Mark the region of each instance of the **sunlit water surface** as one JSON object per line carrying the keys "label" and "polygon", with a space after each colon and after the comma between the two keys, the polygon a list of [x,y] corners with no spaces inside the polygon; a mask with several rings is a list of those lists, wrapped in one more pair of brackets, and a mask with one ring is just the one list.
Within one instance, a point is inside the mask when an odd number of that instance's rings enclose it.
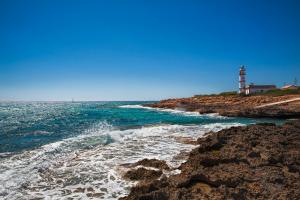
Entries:
{"label": "sunlit water surface", "polygon": [[0,199],[66,199],[70,198],[77,199],[116,199],[127,194],[130,188],[134,183],[122,179],[121,175],[124,170],[122,164],[130,163],[145,158],[156,158],[166,160],[168,164],[175,167],[184,161],[177,154],[190,151],[194,146],[178,142],[178,137],[187,137],[195,139],[210,131],[216,131],[233,126],[238,126],[261,122],[272,122],[281,123],[282,121],[247,119],[222,117],[215,114],[207,115],[200,115],[196,113],[177,110],[143,108],[141,105],[150,102],[80,102],[76,103],[66,102],[21,102],[16,103],[0,103]]}

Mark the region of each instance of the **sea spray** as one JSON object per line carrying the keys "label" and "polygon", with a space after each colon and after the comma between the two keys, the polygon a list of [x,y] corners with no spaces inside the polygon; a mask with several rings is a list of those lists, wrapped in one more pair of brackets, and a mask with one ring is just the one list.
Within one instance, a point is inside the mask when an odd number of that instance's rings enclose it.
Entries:
{"label": "sea spray", "polygon": [[[213,116],[190,115],[183,112],[169,112],[142,108],[134,109],[127,106],[129,102],[96,102],[90,103],[59,103],[1,104],[0,108],[1,126],[1,142],[6,141],[5,145],[1,149],[1,154],[6,156],[0,157],[0,197],[4,199],[33,198],[60,199],[69,197],[87,199],[94,195],[101,199],[116,199],[127,194],[130,187],[135,183],[124,180],[121,176],[120,168],[123,164],[135,162],[144,158],[154,158],[166,160],[169,165],[173,167],[179,166],[185,160],[175,156],[180,153],[190,151],[195,145],[181,143],[175,138],[182,137],[187,137],[195,139],[210,131],[216,131],[233,126],[238,126],[256,122],[256,120],[224,118]],[[136,105],[143,102],[131,102]],[[15,144],[21,145],[11,148]]]}

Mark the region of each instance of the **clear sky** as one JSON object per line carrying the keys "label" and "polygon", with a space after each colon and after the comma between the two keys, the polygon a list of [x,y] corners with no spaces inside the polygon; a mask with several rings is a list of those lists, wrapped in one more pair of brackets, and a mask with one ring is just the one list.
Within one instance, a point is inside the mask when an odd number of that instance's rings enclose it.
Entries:
{"label": "clear sky", "polygon": [[238,68],[242,64],[247,66],[247,81],[259,84],[276,84],[280,86],[285,82],[292,82],[295,77],[300,78],[300,1],[296,0],[193,0],[170,1],[158,0],[94,0],[0,0],[0,100],[81,100],[154,100],[173,97],[191,96],[195,94],[212,93],[228,90],[238,90]]}

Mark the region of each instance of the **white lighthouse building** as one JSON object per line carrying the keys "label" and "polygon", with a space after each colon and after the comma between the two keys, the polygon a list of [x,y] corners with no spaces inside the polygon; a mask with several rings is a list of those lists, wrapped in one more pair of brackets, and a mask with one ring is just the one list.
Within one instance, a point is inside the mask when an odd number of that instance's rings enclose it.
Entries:
{"label": "white lighthouse building", "polygon": [[239,73],[239,94],[243,94],[248,95],[258,93],[262,93],[271,90],[275,90],[276,88],[277,90],[276,85],[256,85],[252,83],[250,85],[246,85],[246,71],[245,66],[242,65],[240,68]]}
{"label": "white lighthouse building", "polygon": [[245,78],[246,74],[246,70],[244,66],[243,65],[240,67],[239,76],[239,93],[241,94],[245,94],[246,88],[246,80]]}

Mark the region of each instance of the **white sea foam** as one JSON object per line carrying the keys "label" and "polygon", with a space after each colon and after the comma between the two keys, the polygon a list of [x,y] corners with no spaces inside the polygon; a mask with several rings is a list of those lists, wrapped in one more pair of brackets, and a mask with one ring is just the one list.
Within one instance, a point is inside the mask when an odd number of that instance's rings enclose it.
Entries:
{"label": "white sea foam", "polygon": [[[182,144],[175,140],[177,136],[186,137],[197,138],[210,131],[216,131],[233,126],[242,125],[237,123],[220,123],[204,125],[185,126],[183,125],[160,125],[148,127],[143,127],[139,129],[120,130],[116,130],[107,123],[101,123],[95,125],[78,136],[49,144],[43,146],[35,150],[27,151],[17,155],[2,159],[0,165],[0,195],[5,199],[28,199],[33,198],[56,199],[66,199],[69,197],[76,199],[90,199],[89,195],[97,193],[99,199],[116,199],[128,193],[130,187],[135,182],[128,182],[122,179],[118,170],[120,165],[137,161],[144,158],[155,158],[165,160],[172,166],[177,166],[184,161],[173,157],[183,151],[188,152],[194,146],[186,144]],[[114,142],[106,145],[100,145],[107,143],[103,140],[111,138]],[[75,192],[79,188],[83,188],[85,192]],[[172,173],[178,173],[177,170]],[[94,192],[90,192],[93,188]]]}
{"label": "white sea foam", "polygon": [[178,108],[174,109],[162,108],[157,108],[149,107],[141,105],[123,105],[118,107],[122,108],[139,109],[144,109],[153,110],[161,112],[168,112],[174,114],[178,114],[187,116],[202,117],[211,117],[221,119],[225,119],[230,117],[221,116],[217,113],[203,114],[198,113],[200,112],[186,111],[185,110]]}
{"label": "white sea foam", "polygon": [[140,109],[147,108],[151,108],[149,107],[145,107],[141,105],[122,105],[118,107],[121,108],[133,108]]}

